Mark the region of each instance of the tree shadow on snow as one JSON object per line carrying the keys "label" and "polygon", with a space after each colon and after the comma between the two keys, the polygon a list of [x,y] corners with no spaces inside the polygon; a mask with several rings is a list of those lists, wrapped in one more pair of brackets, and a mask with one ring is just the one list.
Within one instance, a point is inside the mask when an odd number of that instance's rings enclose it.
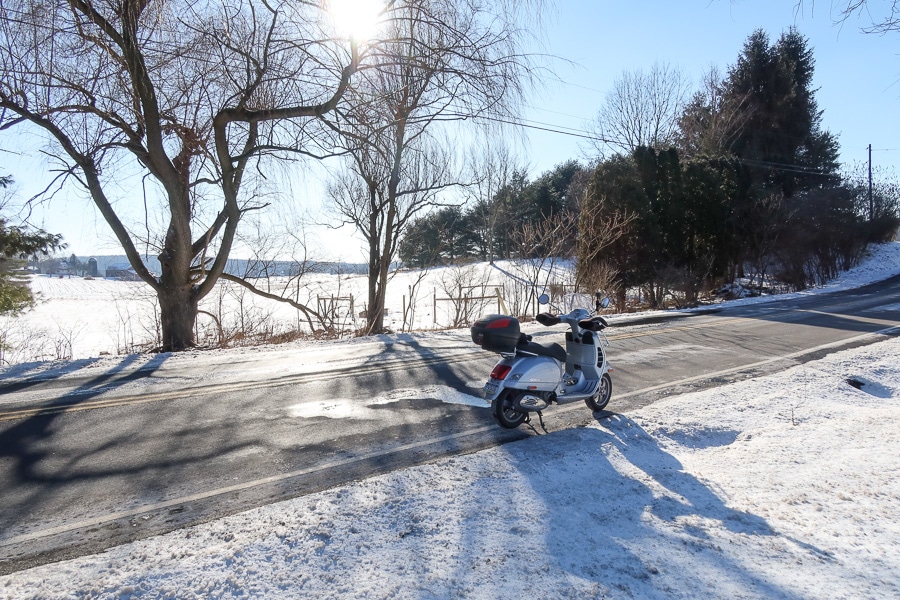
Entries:
{"label": "tree shadow on snow", "polygon": [[[588,428],[565,430],[509,446],[511,458],[545,506],[536,508],[543,514],[541,527],[546,527],[547,564],[543,567],[552,572],[561,569],[569,574],[577,594],[623,597],[665,596],[674,579],[674,589],[689,589],[695,584],[698,597],[729,589],[742,589],[753,597],[794,598],[796,594],[765,579],[758,565],[741,564],[720,547],[723,538],[735,533],[743,540],[776,535],[764,518],[729,507],[711,488],[683,469],[681,463],[658,444],[640,425],[624,416],[606,413],[609,417],[600,421],[602,429]],[[726,436],[718,437],[724,445],[734,440]],[[512,506],[511,510],[534,508]]]}
{"label": "tree shadow on snow", "polygon": [[17,392],[54,380],[90,367],[99,362],[99,358],[84,359],[55,362],[40,361],[16,364],[2,370],[2,376],[6,381],[0,383],[0,395]]}

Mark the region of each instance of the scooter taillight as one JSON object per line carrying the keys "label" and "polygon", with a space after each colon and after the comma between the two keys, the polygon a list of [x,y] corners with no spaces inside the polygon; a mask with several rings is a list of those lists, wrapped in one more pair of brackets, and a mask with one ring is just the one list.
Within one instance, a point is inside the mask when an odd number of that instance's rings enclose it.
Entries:
{"label": "scooter taillight", "polygon": [[497,380],[503,380],[509,373],[512,366],[499,364],[495,366],[490,375],[491,378]]}
{"label": "scooter taillight", "polygon": [[502,318],[493,321],[487,324],[486,327],[488,329],[503,329],[509,327],[511,323],[511,318]]}

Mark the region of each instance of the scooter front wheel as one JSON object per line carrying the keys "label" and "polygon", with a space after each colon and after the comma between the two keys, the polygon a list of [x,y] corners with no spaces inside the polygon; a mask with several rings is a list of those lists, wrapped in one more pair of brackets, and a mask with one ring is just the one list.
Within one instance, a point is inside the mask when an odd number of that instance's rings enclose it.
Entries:
{"label": "scooter front wheel", "polygon": [[503,393],[492,401],[492,411],[493,415],[497,421],[502,427],[510,429],[516,428],[525,421],[527,417],[527,413],[514,408],[516,397],[524,392],[517,393]]}
{"label": "scooter front wheel", "polygon": [[610,375],[608,373],[604,373],[601,378],[597,393],[593,396],[585,399],[585,403],[592,411],[597,412],[602,411],[608,404],[611,398],[612,390],[612,384]]}

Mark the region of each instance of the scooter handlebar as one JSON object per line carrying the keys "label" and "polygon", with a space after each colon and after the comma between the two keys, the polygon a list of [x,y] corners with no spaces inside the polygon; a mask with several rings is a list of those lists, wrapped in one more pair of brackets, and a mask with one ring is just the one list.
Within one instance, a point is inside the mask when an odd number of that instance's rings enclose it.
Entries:
{"label": "scooter handlebar", "polygon": [[560,317],[556,315],[552,315],[548,313],[539,313],[535,318],[541,325],[546,326],[551,326],[556,325],[562,322]]}
{"label": "scooter handlebar", "polygon": [[591,318],[580,320],[578,323],[579,327],[583,329],[596,332],[608,327],[607,321],[601,316],[595,316]]}
{"label": "scooter handlebar", "polygon": [[564,322],[572,326],[576,326],[581,329],[597,332],[609,326],[607,322],[601,315],[591,317],[589,312],[584,309],[576,309],[565,315],[554,315],[547,313],[539,313],[535,318],[542,326],[553,326]]}

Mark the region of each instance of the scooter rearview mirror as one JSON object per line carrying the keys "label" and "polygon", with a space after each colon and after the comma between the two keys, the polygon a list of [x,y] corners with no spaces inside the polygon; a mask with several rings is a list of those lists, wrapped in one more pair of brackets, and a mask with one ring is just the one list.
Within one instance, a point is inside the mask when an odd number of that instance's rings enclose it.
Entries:
{"label": "scooter rearview mirror", "polygon": [[538,297],[539,304],[549,304],[550,300],[550,296],[548,294],[544,293]]}

